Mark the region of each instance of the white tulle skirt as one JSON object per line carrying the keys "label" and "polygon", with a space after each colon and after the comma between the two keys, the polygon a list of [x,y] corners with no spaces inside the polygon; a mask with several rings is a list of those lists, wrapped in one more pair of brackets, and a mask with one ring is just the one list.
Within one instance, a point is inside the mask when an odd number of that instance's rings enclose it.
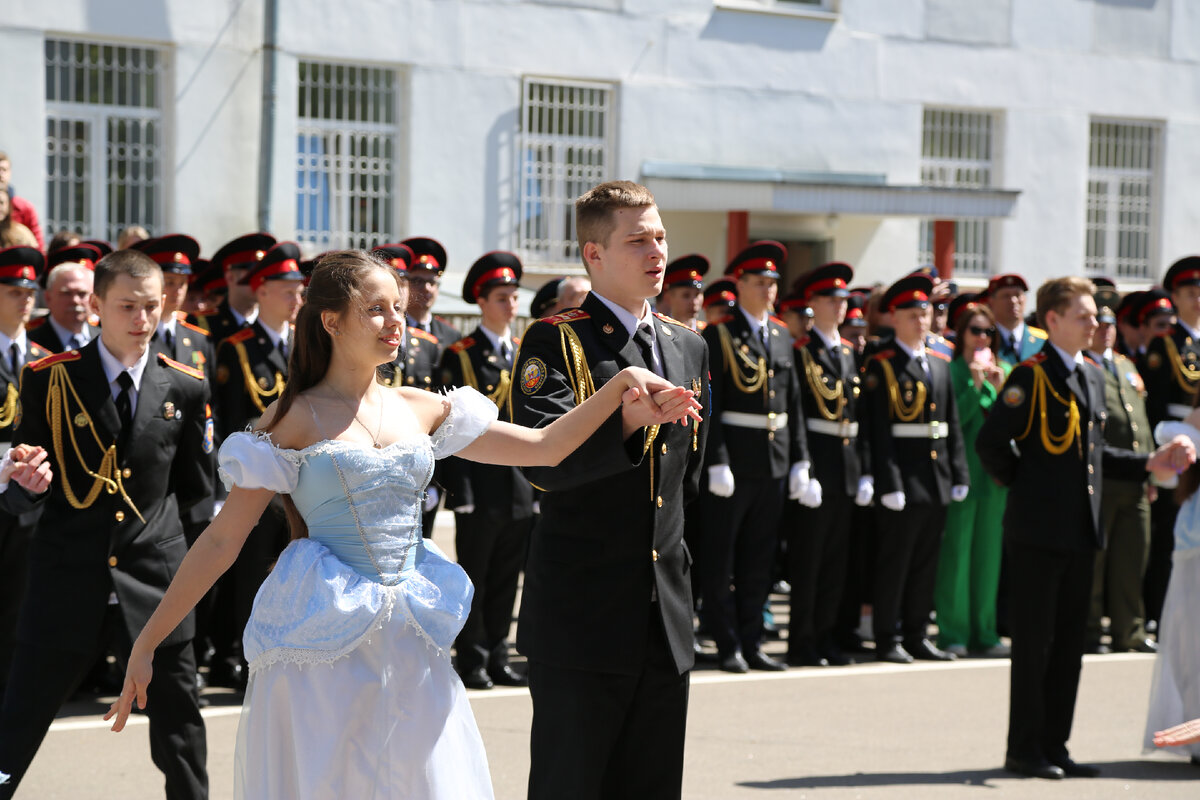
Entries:
{"label": "white tulle skirt", "polygon": [[1144,739],[1145,752],[1165,750],[1184,756],[1200,756],[1200,743],[1168,748],[1154,748],[1153,733],[1193,719],[1200,718],[1200,548],[1174,551],[1172,569],[1159,626],[1159,650],[1156,660]]}
{"label": "white tulle skirt", "polygon": [[259,593],[245,639],[251,674],[238,732],[235,769],[235,797],[241,800],[341,800],[345,799],[470,800],[493,797],[485,751],[462,684],[451,665],[447,649],[462,621],[454,622],[470,603],[470,586],[456,565],[433,549],[415,574],[398,586],[388,587],[362,579],[317,542],[302,540],[290,544]]}

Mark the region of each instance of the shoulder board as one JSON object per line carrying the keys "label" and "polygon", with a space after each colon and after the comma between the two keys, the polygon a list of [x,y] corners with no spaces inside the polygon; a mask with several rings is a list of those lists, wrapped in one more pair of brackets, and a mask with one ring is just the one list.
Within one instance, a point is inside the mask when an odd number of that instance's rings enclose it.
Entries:
{"label": "shoulder board", "polygon": [[1101,365],[1091,357],[1085,354],[1084,356],[1084,360],[1091,365],[1099,367]]}
{"label": "shoulder board", "polygon": [[27,343],[29,354],[33,359],[40,359],[53,354],[51,351],[40,345],[35,342],[29,341]]}
{"label": "shoulder board", "polygon": [[65,352],[48,356],[26,365],[34,371],[39,371],[58,363],[72,362],[80,359],[81,356],[78,350],[65,351]]}
{"label": "shoulder board", "polygon": [[511,343],[515,346],[519,346],[521,341],[520,337],[511,337]]}
{"label": "shoulder board", "polygon": [[892,358],[895,354],[895,350],[890,348],[879,351],[871,356],[871,360],[875,360],[880,361]]}
{"label": "shoulder board", "polygon": [[676,319],[664,314],[658,312],[654,312],[654,316],[664,322],[677,326],[694,333],[699,333],[695,330],[688,325]]}
{"label": "shoulder board", "polygon": [[178,319],[177,322],[182,326],[192,331],[208,337],[209,332],[202,328],[189,322],[185,319]]}
{"label": "shoulder board", "polygon": [[947,362],[951,362],[951,356],[939,351],[930,349],[927,348],[926,352],[935,357],[937,357]]}
{"label": "shoulder board", "polygon": [[1045,352],[1040,352],[1027,359],[1018,366],[1032,366],[1040,364],[1046,360],[1047,356]]}
{"label": "shoulder board", "polygon": [[164,364],[199,380],[204,380],[205,376],[201,370],[185,365],[168,357],[164,353],[159,353],[158,357]]}
{"label": "shoulder board", "polygon": [[773,315],[769,315],[769,321],[773,322],[781,326],[786,328],[786,323],[782,319],[778,317]]}
{"label": "shoulder board", "polygon": [[590,314],[582,309],[573,309],[563,313],[544,318],[540,321],[554,325],[558,325],[567,322],[591,318]]}
{"label": "shoulder board", "polygon": [[471,337],[465,337],[450,345],[449,350],[456,353],[460,353],[474,345],[476,341]]}
{"label": "shoulder board", "polygon": [[407,331],[411,336],[428,341],[435,344],[439,344],[439,340],[433,335],[425,330],[414,327],[408,327]]}
{"label": "shoulder board", "polygon": [[855,346],[853,342],[841,336],[840,340],[842,345],[853,348]]}
{"label": "shoulder board", "polygon": [[1032,326],[1026,326],[1029,333],[1036,338],[1043,339],[1047,339],[1048,335],[1046,331],[1040,328]]}
{"label": "shoulder board", "polygon": [[227,337],[223,342],[230,344],[238,344],[254,337],[254,331],[251,327],[246,327]]}
{"label": "shoulder board", "polygon": [[25,330],[30,331],[35,330],[45,325],[48,318],[48,315],[30,319],[25,325]]}
{"label": "shoulder board", "polygon": [[811,341],[811,337],[807,336],[804,336],[794,341],[793,345],[795,349],[800,349],[804,347]]}

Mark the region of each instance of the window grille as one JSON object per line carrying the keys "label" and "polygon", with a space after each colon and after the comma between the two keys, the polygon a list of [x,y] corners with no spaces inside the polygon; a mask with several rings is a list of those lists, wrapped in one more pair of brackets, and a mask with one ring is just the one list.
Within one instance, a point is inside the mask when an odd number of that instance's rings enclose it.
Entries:
{"label": "window grille", "polygon": [[63,39],[49,39],[45,42],[47,119],[47,229],[53,231],[69,229],[115,241],[123,228],[139,224],[153,234],[162,232],[164,217],[162,96],[166,55],[161,49]]}
{"label": "window grille", "polygon": [[579,252],[575,233],[574,201],[590,188],[609,179],[613,132],[612,105],[615,92],[611,84],[605,84],[526,79],[523,86],[522,114],[517,156],[519,196],[517,247],[526,263],[554,265],[579,265]]}
{"label": "window grille", "polygon": [[1090,125],[1089,168],[1087,189],[1085,267],[1088,274],[1103,274],[1118,280],[1149,278],[1154,257],[1153,248],[1157,212],[1157,169],[1160,129],[1156,124],[1093,120]]}
{"label": "window grille", "polygon": [[[992,186],[994,142],[994,117],[991,113],[929,108],[924,110],[922,145],[921,181],[924,185],[960,188],[980,189]],[[955,271],[960,274],[987,275],[991,272],[991,223],[987,220],[958,220],[955,229]],[[919,263],[930,263],[933,258],[933,220],[925,220],[920,227]]]}
{"label": "window grille", "polygon": [[371,248],[393,238],[397,214],[394,185],[397,162],[398,133],[398,80],[395,71],[380,67],[303,61],[298,64],[297,185],[296,240],[313,243],[317,251],[340,248]]}

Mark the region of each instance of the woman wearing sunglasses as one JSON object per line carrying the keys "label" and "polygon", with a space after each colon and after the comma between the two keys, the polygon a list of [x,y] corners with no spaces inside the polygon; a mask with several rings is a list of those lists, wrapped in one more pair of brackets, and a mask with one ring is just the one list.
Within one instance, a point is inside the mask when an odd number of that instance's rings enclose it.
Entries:
{"label": "woman wearing sunglasses", "polygon": [[955,304],[948,321],[955,326],[957,347],[950,369],[971,482],[971,491],[963,502],[949,504],[945,534],[941,550],[935,592],[935,603],[939,632],[938,647],[961,657],[969,653],[989,657],[1007,657],[1010,649],[1000,641],[996,624],[996,607],[1002,547],[1002,523],[1007,490],[993,482],[984,471],[975,450],[975,440],[1012,367],[996,357],[998,341],[994,316],[986,305],[973,303],[968,299]]}

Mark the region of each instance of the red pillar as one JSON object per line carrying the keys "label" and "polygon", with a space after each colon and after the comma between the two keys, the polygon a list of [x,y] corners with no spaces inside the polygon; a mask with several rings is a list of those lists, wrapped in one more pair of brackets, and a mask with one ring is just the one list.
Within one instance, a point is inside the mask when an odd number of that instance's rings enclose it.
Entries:
{"label": "red pillar", "polygon": [[728,263],[749,244],[749,238],[748,221],[749,215],[748,211],[728,211],[727,216],[727,230],[726,263]]}
{"label": "red pillar", "polygon": [[952,220],[937,220],[933,223],[934,227],[933,262],[937,269],[939,277],[943,280],[951,280],[954,266],[956,222]]}

